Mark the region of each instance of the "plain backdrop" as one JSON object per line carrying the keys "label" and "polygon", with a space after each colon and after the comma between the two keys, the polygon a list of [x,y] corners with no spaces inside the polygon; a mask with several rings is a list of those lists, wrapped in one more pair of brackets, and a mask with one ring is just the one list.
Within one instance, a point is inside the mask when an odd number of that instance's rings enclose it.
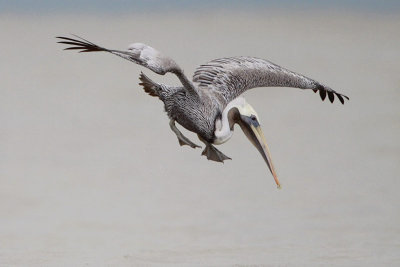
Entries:
{"label": "plain backdrop", "polygon": [[[318,10],[287,11],[283,9],[231,10],[220,8],[200,12],[190,11],[105,13],[75,14],[1,13],[0,73],[0,266],[150,266],[155,265],[208,266],[399,266],[400,228],[399,190],[400,158],[400,54],[399,15],[368,12]],[[124,49],[132,42],[145,42],[175,59],[190,77],[198,65],[218,57],[248,55],[263,58],[315,79],[350,97],[346,104],[323,102],[314,92],[288,88],[258,88],[245,93],[246,99],[258,112],[283,189],[278,191],[264,161],[237,126],[233,138],[217,148],[233,159],[222,164],[209,161],[200,155],[202,150],[180,147],[169,125],[160,100],[147,96],[137,82],[141,70],[158,82],[175,85],[180,83],[173,75],[159,76],[130,62],[105,53],[78,54],[74,51],[65,51],[54,37],[72,33],[109,48]],[[182,130],[192,140],[201,145],[195,134]]]}

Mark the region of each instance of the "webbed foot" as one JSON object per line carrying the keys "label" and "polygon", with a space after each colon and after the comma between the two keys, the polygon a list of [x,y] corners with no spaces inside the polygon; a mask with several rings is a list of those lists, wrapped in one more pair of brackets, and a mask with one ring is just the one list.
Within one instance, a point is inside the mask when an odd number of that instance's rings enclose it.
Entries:
{"label": "webbed foot", "polygon": [[228,159],[231,160],[231,158],[225,155],[212,145],[213,144],[206,143],[206,146],[202,153],[202,155],[206,156],[208,160],[212,160],[218,162],[222,162],[223,164],[223,161]]}
{"label": "webbed foot", "polygon": [[193,148],[200,148],[202,147],[192,142],[180,132],[178,128],[175,125],[175,120],[173,120],[171,119],[169,124],[171,129],[176,135],[178,139],[180,146],[187,145]]}
{"label": "webbed foot", "polygon": [[200,148],[202,147],[190,141],[189,139],[182,135],[183,136],[176,136],[178,137],[178,141],[180,145],[180,146],[187,145],[193,148]]}

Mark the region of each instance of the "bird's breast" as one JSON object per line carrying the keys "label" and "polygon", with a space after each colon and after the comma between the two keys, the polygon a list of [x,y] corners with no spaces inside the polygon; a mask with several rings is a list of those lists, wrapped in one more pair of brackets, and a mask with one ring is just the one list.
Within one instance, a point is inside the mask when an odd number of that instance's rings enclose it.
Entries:
{"label": "bird's breast", "polygon": [[177,121],[181,125],[188,130],[196,133],[206,140],[212,143],[215,138],[214,132],[215,130],[215,122],[218,115],[218,109],[212,105],[198,101],[188,101],[188,99],[179,103],[176,103],[172,109],[170,109],[169,116]]}

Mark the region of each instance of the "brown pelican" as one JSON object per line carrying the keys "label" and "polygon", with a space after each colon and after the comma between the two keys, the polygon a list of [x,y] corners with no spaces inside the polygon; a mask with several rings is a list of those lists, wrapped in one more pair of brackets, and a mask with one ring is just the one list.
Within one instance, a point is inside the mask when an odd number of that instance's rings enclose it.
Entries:
{"label": "brown pelican", "polygon": [[181,146],[187,145],[193,148],[200,147],[182,134],[176,126],[175,121],[188,130],[196,133],[201,141],[206,145],[202,153],[210,160],[221,162],[230,158],[214,147],[225,142],[231,138],[235,123],[239,125],[247,137],[261,154],[273,176],[278,187],[280,185],[265,138],[261,129],[258,115],[252,107],[241,96],[246,90],[258,87],[291,87],[303,89],[311,89],[315,92],[319,91],[320,96],[323,101],[327,95],[331,103],[336,97],[344,104],[344,98],[349,98],[314,80],[279,66],[263,59],[242,56],[217,59],[212,60],[205,64],[199,66],[195,71],[192,82],[185,76],[182,70],[175,61],[149,46],[141,43],[133,43],[124,51],[104,48],[82,38],[74,35],[76,38],[59,37],[59,43],[72,45],[64,50],[81,50],[78,52],[91,52],[104,51],[121,57],[143,66],[158,74],[163,75],[169,72],[175,74],[183,85],[177,86],[170,86],[155,82],[142,73],[139,78],[144,89],[149,95],[157,97],[164,102],[165,110],[170,119],[170,127],[176,135]]}

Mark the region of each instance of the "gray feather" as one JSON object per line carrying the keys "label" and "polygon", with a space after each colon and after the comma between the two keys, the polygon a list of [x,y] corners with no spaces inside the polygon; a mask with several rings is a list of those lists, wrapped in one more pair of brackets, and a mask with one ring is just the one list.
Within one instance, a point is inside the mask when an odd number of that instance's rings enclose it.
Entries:
{"label": "gray feather", "polygon": [[235,57],[215,59],[198,67],[195,72],[193,78],[195,85],[190,82],[175,61],[163,55],[152,47],[139,43],[131,44],[127,51],[113,50],[104,48],[77,36],[76,38],[58,37],[61,41],[59,43],[70,45],[66,50],[80,50],[80,52],[96,52],[101,51],[108,52],[143,66],[158,74],[163,75],[169,72],[175,74],[181,82],[182,86],[174,87],[156,83],[142,73],[139,78],[144,89],[150,96],[158,96],[164,103],[165,110],[170,118],[189,130],[196,133],[207,142],[212,143],[215,136],[215,123],[228,103],[249,89],[259,87],[294,87],[302,89],[311,89],[315,92],[319,92],[323,101],[326,97],[333,103],[336,94],[342,105],[347,97],[314,80],[281,67],[266,60],[250,57]]}
{"label": "gray feather", "polygon": [[334,94],[336,94],[342,102],[344,96],[347,100],[348,97],[340,94],[328,87],[321,84],[316,81],[305,76],[291,71],[266,60],[252,57],[231,57],[227,58],[215,59],[198,67],[195,72],[193,77],[193,81],[198,84],[199,88],[221,94],[225,98],[227,103],[240,95],[247,90],[258,87],[293,87],[303,89],[308,89],[319,90],[322,99],[324,100],[327,92],[331,103],[334,99]]}

